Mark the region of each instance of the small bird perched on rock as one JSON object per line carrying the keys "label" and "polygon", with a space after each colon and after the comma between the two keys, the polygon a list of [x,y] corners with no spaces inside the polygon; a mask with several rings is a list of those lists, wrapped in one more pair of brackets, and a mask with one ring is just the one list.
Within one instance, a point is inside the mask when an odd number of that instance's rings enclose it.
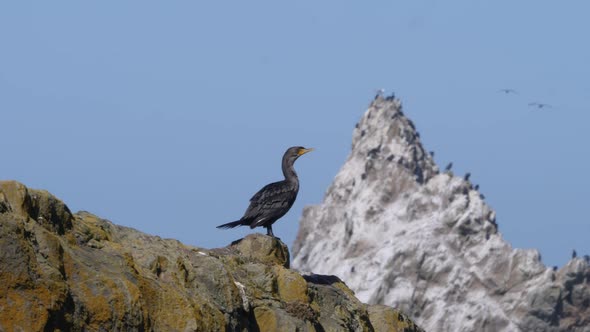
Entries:
{"label": "small bird perched on rock", "polygon": [[294,163],[300,156],[313,150],[298,146],[287,149],[282,159],[282,169],[285,179],[282,181],[272,183],[267,185],[257,192],[250,200],[250,204],[242,218],[236,221],[217,226],[217,228],[225,229],[240,226],[249,226],[253,228],[261,226],[267,228],[267,235],[275,237],[272,230],[272,224],[286,214],[293,204],[297,196],[299,185],[299,180],[294,168]]}

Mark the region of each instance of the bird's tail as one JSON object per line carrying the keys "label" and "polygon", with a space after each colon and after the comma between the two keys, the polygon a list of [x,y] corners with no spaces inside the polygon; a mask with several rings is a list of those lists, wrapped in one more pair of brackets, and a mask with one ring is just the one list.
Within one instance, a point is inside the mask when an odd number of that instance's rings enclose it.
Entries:
{"label": "bird's tail", "polygon": [[223,229],[233,228],[238,226],[242,225],[242,220],[239,220],[235,221],[228,223],[217,226],[216,228]]}

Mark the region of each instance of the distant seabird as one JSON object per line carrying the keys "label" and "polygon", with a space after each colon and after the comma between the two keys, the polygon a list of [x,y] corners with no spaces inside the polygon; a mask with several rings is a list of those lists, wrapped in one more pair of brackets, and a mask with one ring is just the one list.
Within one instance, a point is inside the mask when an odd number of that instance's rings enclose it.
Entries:
{"label": "distant seabird", "polygon": [[553,107],[549,104],[537,102],[530,102],[528,105],[528,106],[533,107],[535,107],[539,109],[547,108],[551,108]]}
{"label": "distant seabird", "polygon": [[451,162],[445,167],[445,171],[450,171],[453,165],[453,163]]}
{"label": "distant seabird", "polygon": [[382,98],[385,92],[385,91],[382,87],[381,89],[377,89],[376,94],[374,98],[375,100],[379,98]]}
{"label": "distant seabird", "polygon": [[393,92],[392,91],[391,95],[387,96],[386,99],[387,101],[391,101],[395,99],[395,93]]}
{"label": "distant seabird", "polygon": [[518,92],[516,90],[512,89],[501,89],[497,92],[502,92],[506,94],[518,94]]}

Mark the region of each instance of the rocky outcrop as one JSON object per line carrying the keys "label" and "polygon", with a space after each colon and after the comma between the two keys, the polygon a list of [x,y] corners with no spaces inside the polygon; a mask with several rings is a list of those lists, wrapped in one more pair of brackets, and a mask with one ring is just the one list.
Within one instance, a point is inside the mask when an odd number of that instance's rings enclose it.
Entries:
{"label": "rocky outcrop", "polygon": [[293,264],[297,269],[336,274],[355,291],[360,300],[373,304],[385,304],[401,309],[428,331],[456,332],[569,331],[590,332],[590,267],[586,259],[576,258],[557,271],[545,266],[536,250],[513,249],[499,233],[494,212],[467,176],[456,177],[450,169],[440,172],[430,154],[426,154],[415,126],[404,114],[399,99],[377,96],[354,130],[350,155],[327,192],[321,205],[305,207],[297,239],[293,246]]}
{"label": "rocky outcrop", "polygon": [[288,331],[421,331],[405,315],[389,307],[365,305],[358,300],[350,289],[337,277],[311,274],[303,275],[289,268],[289,251],[279,240],[260,234],[250,235],[224,248],[209,249],[187,246],[178,241],[145,234],[132,229],[115,225],[86,212],[71,213],[65,204],[45,191],[29,189],[15,181],[0,182],[0,319],[0,331]]}

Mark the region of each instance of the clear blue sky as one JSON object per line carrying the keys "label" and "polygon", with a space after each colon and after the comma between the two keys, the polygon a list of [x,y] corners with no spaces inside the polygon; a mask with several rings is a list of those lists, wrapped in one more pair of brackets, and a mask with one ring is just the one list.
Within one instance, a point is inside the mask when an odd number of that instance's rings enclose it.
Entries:
{"label": "clear blue sky", "polygon": [[[47,189],[68,203],[72,210],[87,210],[122,225],[204,247],[223,246],[251,231],[245,228],[223,231],[214,226],[240,218],[252,194],[268,182],[281,180],[280,159],[284,149],[295,144],[314,147],[318,150],[301,158],[296,165],[302,183],[299,197],[290,213],[275,225],[275,233],[290,245],[294,239],[303,205],[317,204],[349,153],[352,129],[379,87],[394,92],[403,100],[406,112],[415,122],[427,149],[435,151],[439,166],[453,161],[457,175],[469,171],[497,213],[501,233],[517,248],[539,248],[547,265],[563,265],[575,247],[580,255],[590,253],[590,218],[587,212],[590,184],[588,172],[590,132],[590,47],[588,42],[590,1],[430,1],[99,1],[7,1],[0,3],[0,78],[1,150],[0,179],[16,179],[31,187]],[[549,103],[553,108],[533,111],[527,104],[533,101]],[[517,89],[518,95],[499,94],[501,87]]]}

